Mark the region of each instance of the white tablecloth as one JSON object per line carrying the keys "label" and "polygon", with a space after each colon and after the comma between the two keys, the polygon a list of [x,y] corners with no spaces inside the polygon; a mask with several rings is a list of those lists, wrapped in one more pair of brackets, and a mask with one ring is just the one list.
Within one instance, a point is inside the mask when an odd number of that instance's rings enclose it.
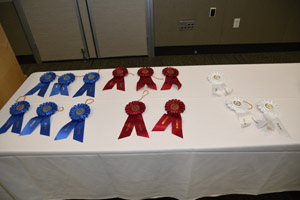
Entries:
{"label": "white tablecloth", "polygon": [[[221,65],[209,66],[190,66],[176,67],[180,73],[178,77],[183,87],[179,90],[173,86],[171,90],[161,91],[148,89],[151,93],[142,100],[147,105],[143,116],[150,138],[138,137],[134,129],[130,137],[118,140],[122,128],[128,116],[124,109],[126,104],[140,98],[143,90],[135,91],[138,75],[125,77],[126,92],[115,89],[102,91],[103,87],[112,77],[112,69],[100,70],[100,79],[96,84],[95,102],[90,105],[91,113],[85,123],[84,143],[80,143],[72,139],[73,133],[65,140],[54,141],[55,136],[63,125],[70,121],[69,110],[73,105],[86,102],[87,96],[71,98],[83,84],[82,78],[77,78],[69,87],[70,97],[58,95],[49,97],[53,85],[57,80],[52,82],[44,98],[40,97],[35,94],[26,98],[31,105],[30,110],[24,115],[23,128],[31,117],[36,116],[36,109],[41,103],[52,101],[64,107],[65,111],[55,113],[51,118],[51,137],[39,135],[39,126],[31,135],[21,136],[9,131],[0,135],[0,198],[32,199],[105,198],[118,197],[132,199],[140,199],[150,197],[167,196],[182,199],[193,199],[205,196],[235,193],[254,194],[294,190],[300,190],[300,63],[292,64]],[[240,97],[254,104],[264,99],[271,99],[281,107],[279,117],[289,133],[289,137],[281,135],[276,132],[267,133],[253,125],[242,129],[235,114],[225,106],[225,100],[232,97]],[[164,105],[169,99],[180,99],[186,104],[186,111],[182,113],[183,125],[183,139],[172,134],[170,125],[164,132],[151,132],[153,127],[165,112]],[[0,127],[10,117],[9,108],[19,96],[23,95],[37,84],[42,72],[31,75],[2,109],[0,113]],[[231,95],[223,97],[214,96],[211,92],[211,85],[207,80],[207,75],[215,71],[221,72],[225,75],[227,85],[235,90]],[[163,67],[154,67],[154,76],[163,78],[162,71]],[[259,119],[263,116],[256,107],[250,112]],[[83,71],[70,71],[76,75],[83,75],[96,70],[85,70]],[[153,79],[159,89],[165,81]],[[138,68],[128,68],[129,72],[136,74]],[[57,71],[56,75],[62,75],[68,71]]]}

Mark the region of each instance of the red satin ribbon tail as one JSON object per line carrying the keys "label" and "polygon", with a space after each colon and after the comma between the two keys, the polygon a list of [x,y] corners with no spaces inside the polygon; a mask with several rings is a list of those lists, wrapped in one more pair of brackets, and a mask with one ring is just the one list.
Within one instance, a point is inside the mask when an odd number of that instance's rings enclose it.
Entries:
{"label": "red satin ribbon tail", "polygon": [[112,89],[114,87],[115,83],[114,79],[115,80],[113,77],[111,80],[109,80],[103,89],[104,90]]}
{"label": "red satin ribbon tail", "polygon": [[171,88],[172,86],[173,85],[168,82],[165,82],[162,87],[161,90],[167,90]]}
{"label": "red satin ribbon tail", "polygon": [[177,117],[173,117],[172,122],[172,133],[177,136],[183,138],[182,127],[182,121],[181,116]]}
{"label": "red satin ribbon tail", "polygon": [[157,90],[156,84],[152,81],[152,82],[147,84],[148,87],[152,89]]}
{"label": "red satin ribbon tail", "polygon": [[122,138],[130,136],[134,126],[134,121],[135,121],[133,116],[128,116],[128,117],[123,127],[120,135],[118,139],[122,139]]}
{"label": "red satin ribbon tail", "polygon": [[182,85],[176,76],[173,83],[177,85],[179,91],[179,89],[180,89]]}
{"label": "red satin ribbon tail", "polygon": [[137,82],[137,86],[136,89],[137,91],[143,87],[144,87],[145,83]]}
{"label": "red satin ribbon tail", "polygon": [[138,136],[150,138],[149,137],[144,121],[143,118],[141,114],[137,115],[136,114],[135,120],[136,118],[135,122],[135,126],[136,132]]}
{"label": "red satin ribbon tail", "polygon": [[157,123],[152,130],[153,131],[164,131],[168,126],[171,122],[171,116],[167,115],[169,114],[164,114]]}
{"label": "red satin ribbon tail", "polygon": [[120,78],[120,79],[117,83],[117,89],[120,90],[125,91],[125,84],[124,77]]}

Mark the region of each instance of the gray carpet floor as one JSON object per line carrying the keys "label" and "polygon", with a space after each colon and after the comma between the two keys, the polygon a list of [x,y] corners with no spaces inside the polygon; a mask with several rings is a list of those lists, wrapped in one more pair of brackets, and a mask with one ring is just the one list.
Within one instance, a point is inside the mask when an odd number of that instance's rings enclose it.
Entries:
{"label": "gray carpet floor", "polygon": [[113,58],[97,59],[83,60],[65,61],[45,62],[41,64],[21,64],[24,74],[29,75],[34,72],[48,71],[69,70],[97,69],[114,68],[121,66],[129,67],[142,67],[147,66],[151,67],[158,66],[174,66],[197,65],[208,65],[231,64],[246,64],[269,63],[291,63],[300,62],[300,51],[292,51],[288,52],[271,52],[249,53],[214,54],[191,55],[175,56],[166,56],[144,57]]}
{"label": "gray carpet floor", "polygon": [[[198,65],[209,65],[232,64],[249,64],[272,63],[300,63],[300,51],[292,51],[288,52],[271,52],[249,53],[214,54],[193,55],[173,56],[140,57],[117,58],[95,59],[85,60],[63,61],[47,62],[40,64],[21,64],[24,74],[29,75],[34,72],[66,70],[73,70],[96,69],[115,68],[120,66],[131,67],[142,67],[147,66],[151,67],[160,66],[175,66]],[[225,195],[217,197],[208,197],[200,198],[199,200],[300,200],[300,191],[287,191],[289,192],[285,192],[257,195]],[[159,198],[156,200],[173,200],[175,199],[166,197],[164,198]],[[118,198],[109,199],[112,200],[122,200]]]}

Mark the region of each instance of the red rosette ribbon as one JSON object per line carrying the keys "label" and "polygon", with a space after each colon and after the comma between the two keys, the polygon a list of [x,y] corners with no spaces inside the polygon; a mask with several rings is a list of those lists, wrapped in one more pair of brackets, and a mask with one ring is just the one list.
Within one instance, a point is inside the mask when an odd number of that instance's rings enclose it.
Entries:
{"label": "red rosette ribbon", "polygon": [[149,136],[143,119],[142,114],[145,110],[146,108],[145,104],[139,101],[133,101],[129,103],[128,103],[125,108],[126,113],[129,115],[124,125],[120,135],[118,139],[122,139],[122,138],[130,136],[133,129],[135,127],[137,135],[140,136],[149,138]]}
{"label": "red rosette ribbon", "polygon": [[183,138],[182,127],[182,119],[180,113],[183,113],[185,109],[185,104],[181,101],[177,99],[171,99],[173,100],[169,100],[165,105],[165,109],[167,112],[167,114],[164,114],[157,123],[152,130],[153,131],[163,131],[167,128],[170,123],[172,123],[172,133],[177,136]]}
{"label": "red rosette ribbon", "polygon": [[152,76],[154,72],[152,68],[148,67],[144,67],[138,70],[138,74],[140,77],[139,81],[137,83],[136,89],[137,91],[146,85],[150,88],[156,90],[157,89],[156,85],[153,81],[151,77]]}
{"label": "red rosette ribbon", "polygon": [[103,89],[104,90],[112,89],[113,88],[116,83],[117,85],[117,89],[120,90],[125,91],[125,87],[124,76],[125,76],[129,73],[128,72],[127,68],[123,67],[117,67],[112,73],[114,77],[110,80],[107,83]]}
{"label": "red rosette ribbon", "polygon": [[179,89],[180,89],[182,85],[178,79],[177,77],[179,73],[180,72],[176,69],[171,67],[167,67],[163,69],[162,73],[166,76],[165,81],[161,89],[162,90],[167,90],[171,88],[173,83],[174,84],[177,85],[179,91]]}

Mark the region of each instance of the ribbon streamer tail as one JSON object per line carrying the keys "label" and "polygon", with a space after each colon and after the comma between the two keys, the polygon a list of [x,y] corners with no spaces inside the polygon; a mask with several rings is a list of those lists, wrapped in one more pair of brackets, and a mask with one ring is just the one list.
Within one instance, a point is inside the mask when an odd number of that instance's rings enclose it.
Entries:
{"label": "ribbon streamer tail", "polygon": [[123,77],[119,79],[122,79],[118,82],[117,83],[117,89],[120,90],[125,91],[125,82]]}
{"label": "ribbon streamer tail", "polygon": [[42,83],[40,83],[38,84],[24,95],[25,96],[32,95],[44,86],[44,84]]}
{"label": "ribbon streamer tail", "polygon": [[44,117],[44,118],[41,122],[41,129],[40,133],[41,135],[50,136],[50,116],[48,117]]}
{"label": "ribbon streamer tail", "polygon": [[87,90],[86,85],[85,83],[76,93],[73,97],[73,98],[79,96],[83,95],[83,93]]}
{"label": "ribbon streamer tail", "polygon": [[0,134],[5,133],[11,126],[15,121],[16,120],[16,116],[12,116],[14,115],[10,116],[10,117],[0,129]]}
{"label": "ribbon streamer tail", "polygon": [[157,123],[152,130],[153,131],[164,131],[171,122],[170,118],[172,117],[167,114],[164,114]]}
{"label": "ribbon streamer tail", "polygon": [[112,89],[114,87],[115,83],[115,79],[113,78],[110,80],[109,80],[103,89],[104,90]]}
{"label": "ribbon streamer tail", "polygon": [[177,136],[183,138],[182,127],[182,120],[181,116],[177,117],[172,117],[172,133]]}
{"label": "ribbon streamer tail", "polygon": [[60,90],[61,95],[68,96],[69,96],[68,90],[67,86],[69,85],[66,84],[62,84]]}
{"label": "ribbon streamer tail", "polygon": [[42,118],[43,117],[36,116],[38,117],[35,117],[29,120],[29,121],[21,132],[20,135],[20,136],[25,135],[31,134],[39,124],[41,122]]}
{"label": "ribbon streamer tail", "polygon": [[148,83],[147,86],[152,89],[157,90],[156,84],[152,81],[153,82]]}
{"label": "ribbon streamer tail", "polygon": [[52,89],[50,96],[53,96],[58,94],[61,88],[61,84],[57,83],[55,83]]}
{"label": "ribbon streamer tail", "polygon": [[23,114],[17,115],[17,117],[12,128],[12,132],[15,133],[16,133],[20,134],[22,126],[24,113]]}
{"label": "ribbon streamer tail", "polygon": [[48,86],[49,88],[50,83],[44,83],[43,86],[38,93],[38,96],[44,97],[46,92],[47,92]]}
{"label": "ribbon streamer tail", "polygon": [[179,78],[175,77],[173,83],[177,85],[178,89],[179,90],[182,86],[182,85],[178,79]]}
{"label": "ribbon streamer tail", "polygon": [[75,126],[74,131],[73,139],[80,142],[83,142],[84,132],[85,120],[84,120],[82,121],[81,121]]}
{"label": "ribbon streamer tail", "polygon": [[56,136],[55,139],[56,140],[64,139],[68,137],[70,133],[78,122],[74,121],[72,121],[68,123],[62,127]]}
{"label": "ribbon streamer tail", "polygon": [[143,87],[144,87],[145,83],[143,83],[139,81],[138,83],[137,81],[136,91],[137,91]]}
{"label": "ribbon streamer tail", "polygon": [[118,139],[120,139],[130,136],[134,126],[135,118],[132,116],[128,116],[128,117],[123,127],[120,135]]}
{"label": "ribbon streamer tail", "polygon": [[89,85],[88,83],[87,92],[87,96],[94,97],[95,95],[95,83],[90,83]]}
{"label": "ribbon streamer tail", "polygon": [[144,121],[143,118],[141,114],[138,115],[134,118],[136,118],[135,122],[134,126],[135,125],[136,132],[138,136],[150,138],[149,137]]}

